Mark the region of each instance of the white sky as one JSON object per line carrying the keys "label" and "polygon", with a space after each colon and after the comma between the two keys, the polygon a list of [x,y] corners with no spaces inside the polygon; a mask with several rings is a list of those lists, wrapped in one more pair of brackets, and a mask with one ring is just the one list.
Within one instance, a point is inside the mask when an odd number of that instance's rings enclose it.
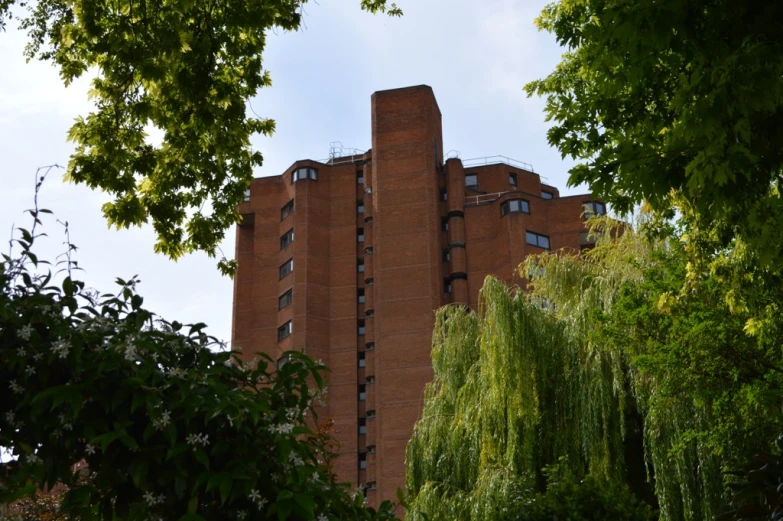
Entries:
{"label": "white sky", "polygon": [[[256,113],[277,120],[277,131],[272,138],[255,138],[254,145],[266,158],[256,176],[278,175],[297,159],[326,159],[332,140],[360,149],[370,148],[370,96],[374,91],[427,83],[433,88],[443,116],[444,151],[457,150],[464,159],[502,154],[532,164],[535,170],[567,194],[585,190],[564,190],[569,166],[546,141],[542,99],[528,99],[521,88],[527,81],[545,76],[559,60],[560,52],[551,35],[537,32],[532,22],[548,0],[398,0],[406,15],[400,19],[369,15],[359,9],[359,0],[322,0],[307,4],[304,30],[270,35],[264,60],[274,82],[251,102]],[[59,219],[70,222],[72,242],[80,248],[77,257],[88,285],[106,292],[114,291],[113,278],[139,275],[146,307],[171,320],[208,323],[211,334],[230,339],[232,282],[217,272],[216,261],[198,253],[176,263],[153,253],[154,237],[150,227],[120,231],[107,229],[100,208],[107,197],[84,186],[63,184],[60,173],[53,173],[42,194],[42,206],[53,210]],[[88,112],[88,78],[64,88],[55,69],[46,63],[23,61],[24,35],[11,27],[0,35],[0,152],[4,165],[0,171],[0,239],[8,241],[13,223],[24,226],[29,224],[22,212],[32,204],[35,168],[55,163],[66,165],[72,148],[65,136],[76,115]],[[61,228],[50,218],[45,228],[50,237],[39,251],[49,258],[63,251]],[[234,253],[233,230],[221,248],[230,255]]]}

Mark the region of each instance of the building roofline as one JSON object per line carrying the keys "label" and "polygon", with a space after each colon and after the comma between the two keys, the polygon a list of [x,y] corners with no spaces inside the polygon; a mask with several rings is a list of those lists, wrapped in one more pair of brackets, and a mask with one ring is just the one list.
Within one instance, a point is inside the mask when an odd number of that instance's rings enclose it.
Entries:
{"label": "building roofline", "polygon": [[441,112],[436,98],[433,90],[431,86],[424,84],[419,85],[404,87],[380,90],[376,91],[371,95],[371,99],[373,99],[378,95],[383,95],[401,93],[407,91],[424,91],[428,92],[432,99],[438,111],[438,113],[442,118],[442,112]]}

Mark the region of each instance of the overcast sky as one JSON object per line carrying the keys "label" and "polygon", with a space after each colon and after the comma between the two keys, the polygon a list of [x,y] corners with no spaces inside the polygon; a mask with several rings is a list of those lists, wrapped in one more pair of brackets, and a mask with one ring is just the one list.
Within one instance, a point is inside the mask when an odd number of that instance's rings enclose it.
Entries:
{"label": "overcast sky", "polygon": [[[264,59],[274,84],[251,101],[256,114],[276,119],[277,131],[272,138],[255,138],[254,145],[266,158],[256,176],[278,175],[299,158],[325,159],[332,141],[363,150],[370,148],[370,96],[374,91],[423,84],[433,87],[443,118],[444,151],[456,150],[465,159],[501,154],[530,164],[565,194],[577,191],[564,189],[570,163],[562,161],[558,152],[547,145],[542,100],[527,98],[521,87],[528,81],[542,77],[554,68],[562,52],[549,34],[538,33],[532,22],[549,0],[396,0],[405,13],[403,19],[369,15],[359,9],[359,0],[321,0],[306,5],[305,27],[299,32],[270,34]],[[199,254],[174,262],[153,253],[154,238],[150,228],[119,231],[107,228],[100,209],[107,196],[82,186],[63,184],[60,172],[53,173],[42,194],[42,206],[52,209],[60,220],[69,221],[72,242],[79,247],[77,258],[84,269],[83,280],[103,292],[114,291],[113,278],[139,275],[146,307],[171,320],[208,323],[211,334],[230,339],[232,281],[219,275],[215,261]],[[0,238],[7,242],[13,225],[28,225],[22,212],[31,205],[36,167],[57,163],[65,166],[72,148],[65,136],[76,115],[89,112],[87,77],[65,89],[55,69],[45,62],[25,63],[22,53],[26,36],[9,26],[7,33],[0,33],[0,148],[3,164],[0,174]],[[50,237],[41,252],[52,254],[62,252],[62,228],[49,219],[44,227]],[[229,256],[234,254],[234,230],[221,247]]]}

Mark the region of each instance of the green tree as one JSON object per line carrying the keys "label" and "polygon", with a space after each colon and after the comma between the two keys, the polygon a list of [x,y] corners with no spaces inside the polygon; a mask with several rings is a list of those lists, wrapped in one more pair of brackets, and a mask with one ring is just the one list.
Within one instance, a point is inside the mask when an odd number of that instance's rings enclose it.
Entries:
{"label": "green tree", "polygon": [[323,395],[322,373],[325,368],[299,352],[289,352],[290,360],[279,368],[266,355],[246,361],[222,348],[218,340],[206,334],[204,323],[187,326],[164,320],[143,308],[143,298],[136,292],[137,279],[119,280],[118,295],[98,295],[73,276],[78,267],[69,250],[56,269],[63,274],[58,285],[46,263],[34,254],[33,244],[38,236],[37,227],[46,210],[31,211],[36,227],[20,230],[14,242],[22,248],[18,255],[3,255],[0,270],[0,444],[16,457],[0,465],[0,507],[57,484],[67,487],[60,511],[79,520],[128,521],[156,519],[188,521],[247,520],[393,520],[390,503],[384,503],[378,512],[364,507],[362,496],[337,483],[330,467],[329,438],[318,427],[315,407]]}
{"label": "green tree", "polygon": [[762,264],[782,265],[783,229],[778,224],[782,215],[783,117],[783,39],[777,22],[783,15],[783,3],[772,1],[736,2],[728,0],[560,0],[546,7],[537,22],[539,28],[554,34],[560,44],[569,48],[554,71],[547,78],[527,84],[528,93],[546,97],[546,119],[555,122],[547,136],[560,152],[581,162],[570,171],[570,185],[588,182],[592,190],[625,213],[645,199],[658,211],[669,211],[674,194],[682,212],[691,216],[692,233],[703,233],[720,248],[733,247],[736,241],[744,242]]}
{"label": "green tree", "polygon": [[[92,68],[99,73],[90,90],[97,109],[74,122],[68,137],[77,146],[68,166],[67,179],[103,190],[114,198],[102,208],[109,224],[121,228],[151,223],[157,236],[155,250],[173,259],[199,249],[214,257],[227,229],[240,221],[235,207],[242,202],[256,166],[262,165],[262,154],[251,149],[250,138],[257,133],[270,134],[274,129],[274,121],[248,115],[247,102],[261,88],[272,83],[262,58],[268,31],[277,28],[290,31],[300,28],[305,0],[179,0],[164,2],[153,0],[0,0],[0,30],[14,14],[22,13],[21,27],[29,32],[28,58],[48,60],[58,67],[65,86]],[[383,0],[361,0],[362,9],[400,16],[400,8]],[[147,128],[158,128],[163,134],[161,145],[152,145],[147,138]],[[223,258],[218,266],[226,273],[233,273],[234,263]]]}

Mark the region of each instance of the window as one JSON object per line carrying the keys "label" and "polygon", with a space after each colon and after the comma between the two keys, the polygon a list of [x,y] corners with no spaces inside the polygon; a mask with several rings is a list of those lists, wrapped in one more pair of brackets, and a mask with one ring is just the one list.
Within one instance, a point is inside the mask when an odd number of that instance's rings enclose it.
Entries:
{"label": "window", "polygon": [[359,185],[363,185],[364,183],[364,178],[363,171],[359,170],[361,171],[357,171],[357,184]]}
{"label": "window", "polygon": [[447,232],[449,228],[448,220],[449,219],[445,217],[443,218],[442,219],[442,230],[443,232]]}
{"label": "window", "polygon": [[294,207],[294,201],[292,200],[287,203],[281,209],[281,221],[286,219],[287,217],[293,213]]}
{"label": "window", "polygon": [[446,188],[444,187],[445,188],[440,188],[440,197],[441,201],[446,201],[448,200],[448,196]]}
{"label": "window", "polygon": [[365,270],[365,264],[363,260],[364,259],[359,259],[357,266],[357,269],[359,273],[363,273]]}
{"label": "window", "polygon": [[290,320],[278,328],[277,333],[277,341],[279,342],[291,335],[292,331],[292,323]]}
{"label": "window", "polygon": [[365,280],[365,284],[368,286],[373,286],[374,284],[374,279],[372,278],[366,278]]}
{"label": "window", "polygon": [[243,201],[245,202],[249,202],[251,197],[251,192],[249,188],[245,191]]}
{"label": "window", "polygon": [[357,332],[359,336],[364,336],[366,331],[365,325],[365,321],[363,320],[359,320],[358,323]]}
{"label": "window", "polygon": [[290,289],[283,294],[284,295],[279,296],[278,303],[278,310],[281,310],[291,304],[292,300],[292,290]]}
{"label": "window", "polygon": [[361,401],[365,401],[366,399],[366,385],[362,384],[358,386],[358,400]]}
{"label": "window", "polygon": [[606,207],[605,203],[596,201],[591,201],[583,204],[584,210],[584,217],[588,218],[592,217],[596,215],[600,216],[602,215],[606,215]]}
{"label": "window", "polygon": [[451,280],[447,278],[445,279],[444,280],[444,293],[451,293],[452,291],[452,289]]}
{"label": "window", "polygon": [[278,370],[282,369],[283,366],[290,361],[292,357],[291,356],[290,354],[285,354],[279,358],[276,362],[277,371]]}
{"label": "window", "polygon": [[362,287],[357,290],[358,304],[361,304],[365,303],[365,291]]}
{"label": "window", "polygon": [[449,262],[450,260],[450,251],[448,248],[444,248],[446,249],[443,249],[443,253],[442,258],[443,262]]}
{"label": "window", "polygon": [[359,214],[363,214],[365,211],[365,209],[363,201],[361,201],[357,203],[357,213]]}
{"label": "window", "polygon": [[376,417],[376,415],[375,410],[371,409],[366,411],[366,417],[368,418],[372,418]]}
{"label": "window", "polygon": [[506,200],[501,206],[501,216],[504,216],[510,213],[530,213],[529,202],[522,199]]}
{"label": "window", "polygon": [[365,350],[367,351],[371,351],[375,349],[375,345],[374,342],[370,342],[365,345]]}
{"label": "window", "polygon": [[359,435],[363,435],[366,434],[366,418],[362,417],[358,418],[358,431]]}
{"label": "window", "polygon": [[317,181],[318,177],[318,173],[315,168],[307,167],[303,167],[295,170],[292,175],[292,183],[302,180],[308,179],[310,180]]}
{"label": "window", "polygon": [[374,383],[375,379],[375,376],[373,375],[371,375],[366,377],[366,382],[369,383]]}
{"label": "window", "polygon": [[473,188],[478,187],[478,181],[477,174],[467,174],[465,177],[465,186],[468,187]]}
{"label": "window", "polygon": [[376,446],[374,445],[367,445],[367,452],[368,454],[372,454],[376,453]]}
{"label": "window", "polygon": [[515,187],[518,186],[517,178],[517,174],[512,172],[510,172],[509,175],[509,181],[510,185]]}
{"label": "window", "polygon": [[368,255],[372,255],[374,251],[372,247],[367,247],[365,248],[364,249],[364,254]]}
{"label": "window", "polygon": [[550,249],[550,244],[549,237],[544,235],[538,234],[533,232],[527,231],[526,234],[526,240],[527,244],[539,247],[545,249]]}
{"label": "window", "polygon": [[554,197],[554,193],[547,191],[542,190],[541,193],[541,197],[544,199],[553,199]]}
{"label": "window", "polygon": [[366,359],[365,352],[359,352],[358,355],[358,368],[365,368],[366,366]]}
{"label": "window", "polygon": [[367,468],[366,453],[359,453],[359,468],[360,470],[364,470]]}
{"label": "window", "polygon": [[287,262],[280,266],[279,271],[279,277],[281,280],[290,274],[293,270],[293,259],[289,259]]}
{"label": "window", "polygon": [[368,317],[374,317],[374,311],[373,309],[369,309],[365,312],[365,316]]}
{"label": "window", "polygon": [[280,249],[282,250],[288,247],[294,240],[294,231],[295,230],[291,229],[285,233],[280,239]]}
{"label": "window", "polygon": [[357,228],[357,239],[359,243],[364,242],[364,232],[363,228],[359,228],[358,230]]}

